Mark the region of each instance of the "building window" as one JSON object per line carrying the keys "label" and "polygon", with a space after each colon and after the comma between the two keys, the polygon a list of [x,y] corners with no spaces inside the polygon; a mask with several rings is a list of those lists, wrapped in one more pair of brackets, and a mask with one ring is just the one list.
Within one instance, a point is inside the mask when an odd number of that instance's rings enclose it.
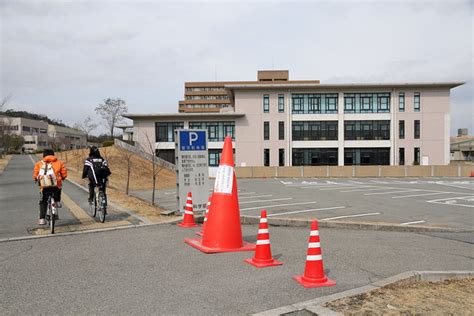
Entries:
{"label": "building window", "polygon": [[270,126],[269,122],[265,121],[267,122],[264,122],[264,140],[269,140],[270,138]]}
{"label": "building window", "polygon": [[292,166],[317,165],[338,165],[338,148],[292,148]]}
{"label": "building window", "polygon": [[403,148],[399,148],[399,165],[404,165],[405,163],[405,149]]}
{"label": "building window", "polygon": [[264,149],[264,166],[270,166],[270,150],[268,149]]}
{"label": "building window", "polygon": [[373,121],[344,121],[344,140],[390,140],[390,120],[375,120]]}
{"label": "building window", "polygon": [[225,137],[230,136],[234,142],[235,140],[235,122],[222,122],[216,121],[218,122],[189,122],[189,129],[202,129],[207,130],[208,134],[208,140],[213,142],[220,141],[224,141]]}
{"label": "building window", "polygon": [[279,166],[285,166],[285,149],[279,149]]}
{"label": "building window", "polygon": [[174,164],[175,162],[175,150],[173,149],[156,149],[155,152],[156,156],[162,159]]}
{"label": "building window", "polygon": [[419,92],[415,92],[414,95],[414,110],[415,112],[419,112],[420,110],[421,105],[420,104],[420,94]]}
{"label": "building window", "polygon": [[399,112],[404,112],[405,110],[405,94],[403,93],[399,93]]}
{"label": "building window", "polygon": [[284,140],[284,123],[285,122],[281,121],[279,123],[279,140]]}
{"label": "building window", "polygon": [[344,113],[386,113],[390,112],[390,101],[391,93],[344,93]]}
{"label": "building window", "polygon": [[405,137],[405,122],[404,120],[400,120],[399,123],[399,139],[404,139]]}
{"label": "building window", "polygon": [[174,131],[177,129],[182,129],[184,126],[184,122],[156,122],[155,125],[155,134],[156,142],[174,142]]}
{"label": "building window", "polygon": [[284,103],[285,97],[284,99],[284,94],[279,94],[278,97],[278,111],[279,113],[283,113],[284,111]]}
{"label": "building window", "polygon": [[344,165],[390,165],[390,148],[344,148]]}
{"label": "building window", "polygon": [[420,139],[420,120],[415,120],[414,123],[414,138],[416,139]]}
{"label": "building window", "polygon": [[292,114],[320,114],[337,113],[338,109],[338,94],[332,93],[326,94],[292,94]]}
{"label": "building window", "polygon": [[22,126],[22,131],[25,132],[30,132],[31,130],[31,128],[27,126]]}
{"label": "building window", "polygon": [[415,147],[414,150],[414,165],[419,165],[420,163],[420,149],[419,147]]}
{"label": "building window", "polygon": [[[208,149],[208,157],[209,167],[218,167],[219,165],[220,160],[222,151],[221,149]],[[235,148],[233,151],[234,159],[235,162]]]}
{"label": "building window", "polygon": [[264,94],[263,97],[263,112],[265,113],[269,113],[269,96],[268,94]]}
{"label": "building window", "polygon": [[338,140],[338,121],[292,121],[292,141],[305,140]]}

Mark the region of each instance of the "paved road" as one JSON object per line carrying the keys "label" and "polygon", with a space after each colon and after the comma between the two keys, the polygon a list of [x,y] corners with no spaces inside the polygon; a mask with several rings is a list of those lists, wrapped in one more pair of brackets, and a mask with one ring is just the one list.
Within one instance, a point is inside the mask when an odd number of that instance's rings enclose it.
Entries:
{"label": "paved road", "polygon": [[[474,218],[472,214],[474,207],[474,178],[366,178],[340,179],[238,179],[241,215],[258,216],[262,208],[267,210],[270,217],[289,218],[303,218],[310,219],[315,217],[324,221],[342,221],[380,223],[386,223],[403,226],[407,225],[430,226],[453,228],[468,230],[474,230]],[[161,190],[156,193],[158,204],[164,208],[176,210],[176,201],[175,190]],[[133,193],[147,200],[151,195],[149,191],[135,192]]]}
{"label": "paved road", "polygon": [[[39,210],[38,204],[39,198],[39,189],[32,180],[33,163],[29,155],[14,155],[10,161],[6,169],[0,175],[0,238],[11,237],[24,236],[29,234],[38,227],[37,225]],[[66,205],[60,210],[61,224],[64,225],[80,223],[71,213]]]}
{"label": "paved road", "polygon": [[[309,232],[307,228],[270,227],[273,255],[285,264],[278,267],[258,269],[243,262],[251,253],[229,253],[206,255],[183,243],[183,239],[192,235],[198,229],[184,229],[170,225],[160,225],[134,229],[0,243],[0,314],[162,314],[185,315],[242,315],[266,310],[365,285],[371,282],[408,270],[474,270],[474,244],[451,239],[456,236],[432,236],[410,233],[321,229],[321,236],[324,262],[327,274],[338,282],[334,288],[305,289],[292,280],[292,276],[303,272]],[[244,225],[243,230],[247,240],[255,240],[256,226]]]}
{"label": "paved road", "polygon": [[[50,232],[43,226],[37,225],[38,214],[39,189],[34,183],[31,177],[33,170],[33,160],[38,160],[37,156],[23,155],[13,156],[4,172],[0,174],[0,239],[4,238],[19,237],[28,235],[47,234]],[[141,223],[136,218],[132,218],[129,214],[109,206],[107,219],[105,223],[98,223],[96,219],[91,218],[88,213],[87,192],[66,180],[63,185],[62,201],[63,207],[59,211],[60,220],[56,222],[58,233],[78,230],[91,229],[98,229],[116,226],[121,226]]]}

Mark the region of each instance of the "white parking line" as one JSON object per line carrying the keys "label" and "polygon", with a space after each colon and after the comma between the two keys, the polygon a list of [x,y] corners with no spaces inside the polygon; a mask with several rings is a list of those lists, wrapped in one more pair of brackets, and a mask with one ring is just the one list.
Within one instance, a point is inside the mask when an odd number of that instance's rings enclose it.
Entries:
{"label": "white parking line", "polygon": [[260,209],[272,208],[276,207],[285,206],[302,205],[309,204],[314,204],[318,202],[301,202],[299,203],[282,204],[276,205],[272,205],[262,206],[246,208],[241,209],[241,211],[249,210]]}
{"label": "white parking line", "polygon": [[472,188],[468,188],[457,185],[442,183],[437,182],[436,184],[448,186],[462,189],[467,190],[473,190]]}
{"label": "white parking line", "polygon": [[374,186],[360,186],[357,188],[366,188],[364,189],[359,189],[349,190],[339,191],[344,193],[349,192],[368,191],[379,190],[394,189],[394,187],[381,187],[370,189]]}
{"label": "white parking line", "polygon": [[452,194],[452,192],[435,192],[431,193],[417,194],[412,195],[396,196],[391,197],[394,199],[403,198],[413,197],[424,196],[434,195],[445,194]]}
{"label": "white parking line", "polygon": [[369,180],[372,182],[382,184],[390,184],[390,182],[375,180]]}
{"label": "white parking line", "polygon": [[320,189],[321,191],[334,190],[344,189],[357,188],[361,188],[361,186],[346,184],[348,185],[343,186],[339,186],[328,188],[324,188]]}
{"label": "white parking line", "polygon": [[368,184],[366,183],[358,181],[350,180],[349,180],[347,181],[352,183],[359,184]]}
{"label": "white parking line", "polygon": [[252,201],[239,202],[241,203],[239,204],[250,204],[254,203],[269,202],[278,201],[287,200],[291,200],[294,198],[281,198],[279,199],[262,200]]}
{"label": "white parking line", "polygon": [[363,194],[367,196],[372,195],[377,195],[388,194],[405,193],[410,192],[423,191],[425,190],[414,189],[410,190],[398,191],[380,192],[374,193],[369,193]]}
{"label": "white parking line", "polygon": [[[463,199],[463,200],[467,198],[474,198],[474,195],[469,195],[465,196],[462,196],[446,198],[433,200],[427,201],[428,202],[435,202],[439,201],[448,200]],[[459,193],[458,191],[457,193]]]}
{"label": "white parking line", "polygon": [[270,197],[274,195],[269,194],[267,195],[251,196],[240,197],[240,199],[248,199],[252,198],[265,197]]}
{"label": "white parking line", "polygon": [[291,214],[303,213],[307,212],[318,211],[326,210],[341,209],[346,207],[344,206],[339,206],[335,207],[330,207],[326,208],[312,209],[296,211],[288,212],[278,213],[267,215],[267,217],[284,215]]}
{"label": "white parking line", "polygon": [[399,225],[409,225],[414,224],[425,223],[425,221],[421,220],[419,221],[415,221],[402,223]]}
{"label": "white parking line", "polygon": [[242,193],[238,193],[238,195],[249,195],[257,193],[255,192],[246,192]]}
{"label": "white parking line", "polygon": [[371,213],[359,214],[343,216],[334,217],[321,219],[318,221],[325,221],[337,219],[348,218],[357,217],[370,216],[375,215],[379,215],[382,213],[377,212],[375,213]]}
{"label": "white parking line", "polygon": [[174,191],[172,192],[167,192],[163,193],[166,195],[175,194],[177,193]]}

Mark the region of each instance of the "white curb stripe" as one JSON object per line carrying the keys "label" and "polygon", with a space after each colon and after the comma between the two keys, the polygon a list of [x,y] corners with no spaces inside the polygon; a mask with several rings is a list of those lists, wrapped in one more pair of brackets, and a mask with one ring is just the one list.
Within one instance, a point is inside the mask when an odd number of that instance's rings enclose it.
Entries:
{"label": "white curb stripe", "polygon": [[307,261],[318,261],[322,260],[322,255],[308,255],[307,257]]}
{"label": "white curb stripe", "polygon": [[313,231],[311,231],[310,234],[310,236],[319,236],[319,231],[317,230]]}
{"label": "white curb stripe", "polygon": [[312,242],[308,244],[308,248],[320,248],[320,242]]}
{"label": "white curb stripe", "polygon": [[256,244],[259,245],[261,245],[270,244],[270,240],[257,240]]}
{"label": "white curb stripe", "polygon": [[258,232],[258,234],[262,234],[267,233],[270,231],[267,229],[259,229]]}

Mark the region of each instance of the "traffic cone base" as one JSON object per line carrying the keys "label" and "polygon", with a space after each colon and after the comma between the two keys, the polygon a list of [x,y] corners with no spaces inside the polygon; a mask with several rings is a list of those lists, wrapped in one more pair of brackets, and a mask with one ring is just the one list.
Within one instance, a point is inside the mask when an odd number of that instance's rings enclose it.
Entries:
{"label": "traffic cone base", "polygon": [[254,244],[243,241],[241,247],[237,248],[225,248],[219,247],[215,248],[204,246],[202,243],[202,238],[188,238],[184,240],[184,242],[193,247],[205,253],[231,252],[250,251],[256,250],[255,249],[256,245]]}
{"label": "traffic cone base", "polygon": [[195,223],[185,223],[183,222],[176,225],[184,228],[188,228],[199,227],[199,225]]}
{"label": "traffic cone base", "polygon": [[301,275],[297,275],[292,278],[306,288],[314,288],[319,287],[332,286],[336,285],[336,281],[329,279],[325,277],[321,279],[310,279]]}
{"label": "traffic cone base", "polygon": [[283,263],[278,261],[274,259],[268,260],[256,260],[253,258],[248,258],[250,259],[245,259],[244,261],[258,268],[262,268],[266,267],[282,265]]}

